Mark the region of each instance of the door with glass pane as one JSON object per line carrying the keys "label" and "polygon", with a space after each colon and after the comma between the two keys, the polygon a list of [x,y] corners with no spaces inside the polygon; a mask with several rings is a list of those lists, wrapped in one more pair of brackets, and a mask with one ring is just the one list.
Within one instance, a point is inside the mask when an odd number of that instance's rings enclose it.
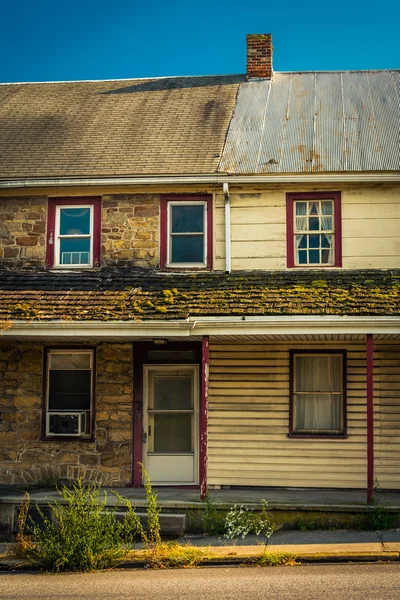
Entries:
{"label": "door with glass pane", "polygon": [[144,406],[143,461],[152,483],[157,484],[193,484],[198,482],[198,366],[167,365],[169,366],[144,366]]}

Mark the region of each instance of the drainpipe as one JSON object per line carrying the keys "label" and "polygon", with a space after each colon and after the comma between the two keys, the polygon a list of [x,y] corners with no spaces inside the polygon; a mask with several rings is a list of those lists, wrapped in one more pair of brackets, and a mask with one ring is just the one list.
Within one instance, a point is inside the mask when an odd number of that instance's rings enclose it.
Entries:
{"label": "drainpipe", "polygon": [[225,201],[225,253],[226,257],[225,272],[230,274],[231,270],[231,243],[230,220],[230,206],[229,186],[227,182],[223,182],[223,190]]}

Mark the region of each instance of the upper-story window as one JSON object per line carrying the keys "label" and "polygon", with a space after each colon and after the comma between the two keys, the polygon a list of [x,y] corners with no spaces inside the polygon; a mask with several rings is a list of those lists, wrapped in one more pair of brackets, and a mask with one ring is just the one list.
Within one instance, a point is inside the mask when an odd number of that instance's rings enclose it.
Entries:
{"label": "upper-story window", "polygon": [[101,207],[99,198],[62,198],[62,199],[49,199],[48,216],[47,245],[47,265],[53,267],[78,268],[86,268],[96,266],[100,263],[100,238],[101,218],[100,213]]}
{"label": "upper-story window", "polygon": [[288,267],[341,267],[341,203],[340,192],[321,193],[287,193],[287,259]]}
{"label": "upper-story window", "polygon": [[211,196],[161,196],[161,233],[160,248],[161,268],[196,269],[212,269],[212,205]]}

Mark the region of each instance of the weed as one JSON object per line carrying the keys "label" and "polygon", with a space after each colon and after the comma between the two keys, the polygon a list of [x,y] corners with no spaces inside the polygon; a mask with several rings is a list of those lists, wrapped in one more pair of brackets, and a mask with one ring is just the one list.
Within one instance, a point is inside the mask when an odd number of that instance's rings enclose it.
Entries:
{"label": "weed", "polygon": [[398,514],[387,511],[387,504],[382,502],[382,491],[378,480],[376,477],[374,484],[374,491],[373,500],[370,507],[370,510],[367,515],[367,528],[376,531],[384,529],[390,529],[394,524],[397,519]]}
{"label": "weed", "polygon": [[[99,487],[93,484],[85,488],[79,479],[71,489],[64,486],[59,492],[64,503],[56,501],[49,503],[50,519],[37,507],[42,523],[41,528],[32,521],[27,526],[26,521],[29,508],[29,497],[25,496],[19,512],[20,535],[17,549],[30,559],[38,562],[43,569],[55,572],[68,570],[77,571],[88,571],[110,567],[115,560],[124,558],[127,552],[127,545],[132,544],[136,537],[144,535],[140,520],[130,502],[114,492],[116,503],[112,508],[107,507],[107,497],[104,492],[103,500],[99,498]],[[123,519],[118,519],[115,513],[122,507],[126,510]]]}
{"label": "weed", "polygon": [[137,560],[144,561],[148,567],[156,569],[171,568],[191,568],[197,566],[210,556],[208,548],[198,548],[188,545],[180,545],[176,542],[165,542],[160,544],[152,550],[147,549],[140,552],[135,552],[133,558]]}
{"label": "weed", "polygon": [[150,544],[156,547],[161,544],[159,515],[160,509],[157,504],[157,493],[153,491],[150,478],[142,463],[139,463],[144,481],[144,485],[147,501],[148,523],[148,532],[143,535],[143,540],[147,548]]}
{"label": "weed", "polygon": [[276,525],[268,511],[268,504],[265,500],[261,500],[261,512],[254,512],[246,508],[242,505],[234,505],[231,510],[227,513],[226,520],[226,536],[229,540],[240,536],[243,538],[249,534],[263,535],[265,538],[265,544],[267,544],[270,537],[277,529]]}
{"label": "weed", "polygon": [[201,518],[202,532],[211,535],[220,535],[225,533],[225,517],[219,513],[215,503],[211,499],[207,492],[204,502],[204,510]]}
{"label": "weed", "polygon": [[295,555],[288,553],[276,553],[264,552],[258,560],[257,563],[260,566],[271,566],[292,565],[296,564],[296,559]]}

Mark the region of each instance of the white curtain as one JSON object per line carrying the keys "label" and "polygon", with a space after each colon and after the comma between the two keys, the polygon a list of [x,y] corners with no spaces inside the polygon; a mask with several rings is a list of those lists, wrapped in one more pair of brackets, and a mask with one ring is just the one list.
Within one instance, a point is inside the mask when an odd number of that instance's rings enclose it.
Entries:
{"label": "white curtain", "polygon": [[342,384],[342,377],[341,356],[320,355],[316,356],[304,356],[296,355],[295,387],[296,417],[295,430],[339,430],[341,426]]}
{"label": "white curtain", "polygon": [[[303,231],[307,229],[307,202],[297,202],[296,205],[296,231]],[[295,235],[296,259],[296,264],[300,264],[299,251],[299,247],[305,236],[303,235]]]}
{"label": "white curtain", "polygon": [[[321,227],[322,231],[332,231],[333,228],[332,203],[331,201],[327,202],[321,202]],[[329,248],[322,248],[328,251],[328,261],[321,261],[329,264],[333,264],[333,246],[332,241],[333,237],[332,234],[324,234],[329,243]],[[321,247],[322,243],[323,234],[321,236]]]}

